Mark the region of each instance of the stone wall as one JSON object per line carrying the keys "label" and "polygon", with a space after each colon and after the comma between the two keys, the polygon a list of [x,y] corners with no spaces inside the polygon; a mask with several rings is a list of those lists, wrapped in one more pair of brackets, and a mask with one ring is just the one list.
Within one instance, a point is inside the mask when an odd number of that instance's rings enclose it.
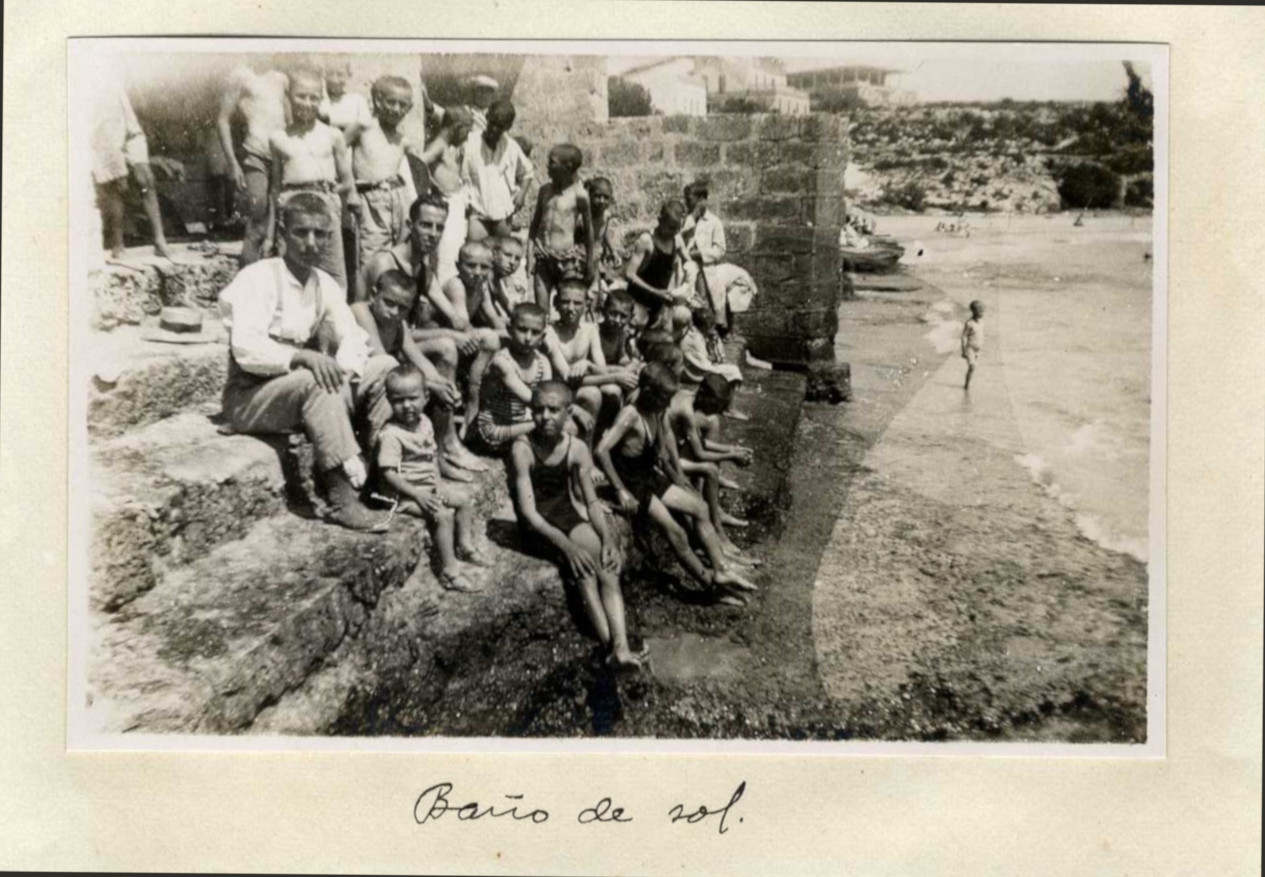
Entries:
{"label": "stone wall", "polygon": [[752,311],[739,317],[738,326],[754,355],[780,364],[828,369],[833,363],[833,341],[837,328],[837,310],[842,294],[838,237],[845,214],[843,177],[848,155],[845,119],[835,115],[728,115],[619,118],[603,123],[544,120],[522,113],[516,129],[536,142],[535,165],[543,168],[550,145],[570,140],[584,151],[584,177],[603,175],[613,181],[617,218],[629,234],[652,227],[661,203],[670,198],[681,199],[683,186],[700,177],[710,181],[712,210],[725,222],[730,260],[750,271],[760,290]]}

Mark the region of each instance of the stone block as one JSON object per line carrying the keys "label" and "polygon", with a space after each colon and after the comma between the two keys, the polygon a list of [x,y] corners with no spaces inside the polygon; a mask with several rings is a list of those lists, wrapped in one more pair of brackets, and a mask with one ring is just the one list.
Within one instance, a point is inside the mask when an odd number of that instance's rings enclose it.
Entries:
{"label": "stone block", "polygon": [[735,315],[735,324],[738,331],[742,333],[747,340],[747,348],[753,356],[779,366],[802,367],[807,363],[807,348],[805,339],[788,334],[756,333],[747,328],[749,313]]}
{"label": "stone block", "polygon": [[710,203],[718,203],[726,199],[758,194],[759,188],[759,176],[748,170],[723,167],[702,173],[697,176],[710,183]]}
{"label": "stone block", "polygon": [[759,252],[772,251],[796,254],[805,253],[811,253],[814,247],[815,238],[813,229],[807,226],[789,227],[779,226],[760,227],[757,239]]}
{"label": "stone block", "polygon": [[631,139],[623,142],[602,146],[600,153],[600,161],[605,167],[621,168],[637,165],[641,160],[641,143]]}
{"label": "stone block", "polygon": [[761,288],[790,279],[794,273],[794,258],[791,254],[769,253],[767,254],[754,254],[750,261],[752,266],[749,270],[753,277]]}
{"label": "stone block", "polygon": [[727,166],[736,166],[745,169],[761,169],[775,164],[779,159],[779,147],[777,143],[758,140],[747,140],[739,142],[727,143],[724,147],[724,161]]}
{"label": "stone block", "polygon": [[840,141],[846,132],[846,123],[842,116],[825,113],[814,113],[797,118],[801,125],[798,136],[805,141]]}
{"label": "stone block", "polygon": [[741,198],[726,202],[723,206],[723,214],[740,221],[788,225],[798,225],[802,223],[801,199],[796,197],[775,196]]}
{"label": "stone block", "polygon": [[713,167],[720,162],[720,146],[716,144],[709,144],[687,141],[676,144],[674,151],[674,156],[677,163],[683,166],[691,168]]}
{"label": "stone block", "polygon": [[764,141],[782,141],[797,138],[799,134],[799,117],[776,114],[767,114],[762,116],[757,125],[757,136]]}
{"label": "stone block", "polygon": [[832,302],[831,307],[815,309],[800,309],[790,311],[787,322],[787,326],[790,332],[812,340],[830,339],[832,344],[834,338],[838,331],[838,320],[836,303]]}
{"label": "stone block", "polygon": [[675,115],[663,117],[662,122],[662,129],[664,133],[679,134],[691,134],[694,120],[693,117],[682,115]]}
{"label": "stone block", "polygon": [[755,238],[755,227],[749,224],[725,223],[727,249],[729,253],[740,253],[750,250]]}
{"label": "stone block", "polygon": [[779,165],[763,170],[760,177],[762,193],[809,195],[813,194],[818,174],[813,168],[803,165]]}
{"label": "stone block", "polygon": [[841,199],[845,196],[844,173],[843,168],[826,167],[817,169],[814,185],[815,193],[818,197],[837,197]]}
{"label": "stone block", "polygon": [[805,402],[822,402],[833,404],[851,401],[852,395],[850,376],[850,364],[835,362],[833,358],[829,361],[820,361],[810,362],[807,369],[807,384],[805,392]]}
{"label": "stone block", "polygon": [[823,228],[832,230],[837,241],[838,230],[842,228],[846,218],[847,210],[846,200],[840,195],[835,195],[824,197],[819,196],[813,199],[805,201],[806,209],[811,209],[812,213],[811,221],[816,228]]}
{"label": "stone block", "polygon": [[646,161],[653,163],[663,163],[666,159],[666,146],[661,140],[656,140],[648,143],[647,148]]}
{"label": "stone block", "polygon": [[753,124],[751,116],[742,114],[717,114],[701,117],[693,134],[700,139],[707,141],[735,141],[744,140],[751,135]]}

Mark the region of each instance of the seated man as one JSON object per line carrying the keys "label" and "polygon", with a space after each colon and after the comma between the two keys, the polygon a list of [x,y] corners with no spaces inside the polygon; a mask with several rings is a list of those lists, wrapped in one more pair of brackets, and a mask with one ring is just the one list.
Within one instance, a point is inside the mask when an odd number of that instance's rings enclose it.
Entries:
{"label": "seated man", "polygon": [[[397,363],[389,356],[371,356],[365,332],[357,324],[336,281],[317,267],[332,236],[338,232],[325,200],[315,193],[297,192],[287,202],[281,216],[280,228],[285,256],[260,260],[244,268],[220,294],[219,309],[230,340],[229,377],[223,393],[223,415],[234,431],[247,434],[283,433],[302,428],[314,445],[316,465],[331,505],[328,520],[355,530],[379,530],[386,521],[363,506],[358,494],[367,477],[352,417],[367,423],[366,435],[374,435],[391,413],[384,394],[384,377]],[[333,356],[313,349],[318,339],[333,346]]]}

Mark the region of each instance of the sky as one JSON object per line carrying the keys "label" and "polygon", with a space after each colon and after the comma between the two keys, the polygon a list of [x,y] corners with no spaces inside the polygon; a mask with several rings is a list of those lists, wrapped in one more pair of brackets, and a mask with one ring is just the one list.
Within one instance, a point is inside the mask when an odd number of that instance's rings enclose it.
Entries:
{"label": "sky", "polygon": [[[1006,98],[1025,100],[1113,101],[1120,98],[1128,81],[1120,61],[1130,53],[1125,47],[1114,47],[1117,51],[1104,53],[1099,46],[1090,51],[1081,47],[1040,47],[991,44],[960,45],[940,44],[912,44],[896,49],[865,44],[838,47],[829,57],[792,56],[768,53],[785,61],[788,72],[858,63],[905,71],[890,83],[914,91],[922,101],[994,101]],[[608,67],[612,75],[652,59],[646,56],[627,57],[611,56]],[[1150,81],[1148,64],[1135,65],[1149,87]]]}

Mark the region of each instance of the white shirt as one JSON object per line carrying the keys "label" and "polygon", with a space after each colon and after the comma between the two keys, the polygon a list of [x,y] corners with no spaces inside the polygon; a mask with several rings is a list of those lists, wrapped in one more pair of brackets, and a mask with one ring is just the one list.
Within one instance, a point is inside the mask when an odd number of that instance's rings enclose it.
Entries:
{"label": "white shirt", "polygon": [[701,217],[696,222],[692,215],[688,217],[682,227],[682,237],[693,228],[694,233],[690,248],[696,248],[704,265],[709,266],[720,262],[724,259],[727,250],[724,230],[719,218],[706,209]]}
{"label": "white shirt", "polygon": [[355,375],[360,375],[369,356],[368,336],[355,320],[345,300],[345,294],[331,276],[319,269],[313,269],[305,283],[300,283],[280,256],[257,261],[240,271],[219,296],[219,309],[222,321],[229,333],[231,354],[238,366],[249,373],[261,376],[275,376],[289,373],[294,353],[305,346],[323,325],[329,327],[331,336],[337,345],[335,359],[343,369]]}
{"label": "white shirt", "polygon": [[494,150],[488,147],[480,133],[472,131],[465,145],[461,174],[469,195],[469,203],[477,214],[494,221],[509,218],[515,211],[514,198],[522,191],[526,178],[534,169],[516,140],[507,134],[502,135]]}
{"label": "white shirt", "polygon": [[374,118],[365,96],[357,92],[344,92],[343,96],[335,103],[327,97],[323,98],[319,106],[318,113],[331,126],[345,132],[354,124],[360,127],[366,127],[372,123]]}

